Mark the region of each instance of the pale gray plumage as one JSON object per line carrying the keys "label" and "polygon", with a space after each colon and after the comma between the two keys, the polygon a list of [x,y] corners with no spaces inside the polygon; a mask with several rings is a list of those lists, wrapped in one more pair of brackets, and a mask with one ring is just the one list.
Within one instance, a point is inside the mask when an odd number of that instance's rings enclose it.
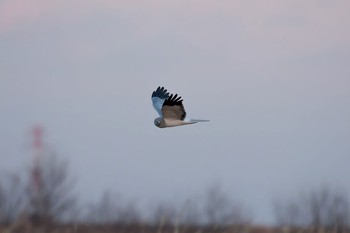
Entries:
{"label": "pale gray plumage", "polygon": [[164,87],[158,87],[152,94],[151,98],[152,100],[153,106],[160,116],[154,120],[154,124],[158,127],[161,128],[178,126],[197,123],[198,122],[205,122],[209,120],[197,120],[191,119],[186,117],[186,113],[182,101],[181,96],[170,94],[167,91]]}

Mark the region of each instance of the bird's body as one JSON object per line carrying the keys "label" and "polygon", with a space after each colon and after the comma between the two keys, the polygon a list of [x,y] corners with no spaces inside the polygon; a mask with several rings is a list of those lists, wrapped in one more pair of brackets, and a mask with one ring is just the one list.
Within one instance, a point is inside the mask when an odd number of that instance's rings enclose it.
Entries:
{"label": "bird's body", "polygon": [[[159,127],[159,128],[172,127],[184,125],[189,124],[193,124],[197,122],[188,122],[180,120],[174,119],[165,119],[161,117],[159,117],[155,119],[155,120],[155,125]],[[160,122],[158,123],[156,123],[156,122]]]}
{"label": "bird's body", "polygon": [[190,124],[193,124],[199,122],[204,122],[209,120],[197,120],[191,119],[186,117],[186,112],[183,105],[181,97],[176,94],[169,94],[164,87],[158,87],[152,94],[152,99],[153,105],[155,109],[158,113],[159,117],[154,120],[154,124],[159,128],[172,127]]}

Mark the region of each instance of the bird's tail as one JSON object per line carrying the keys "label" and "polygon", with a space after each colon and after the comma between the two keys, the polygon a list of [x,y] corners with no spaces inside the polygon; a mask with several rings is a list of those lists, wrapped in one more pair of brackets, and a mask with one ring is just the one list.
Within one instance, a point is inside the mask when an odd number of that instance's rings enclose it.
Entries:
{"label": "bird's tail", "polygon": [[191,124],[192,123],[205,122],[209,122],[209,120],[199,119],[190,119]]}

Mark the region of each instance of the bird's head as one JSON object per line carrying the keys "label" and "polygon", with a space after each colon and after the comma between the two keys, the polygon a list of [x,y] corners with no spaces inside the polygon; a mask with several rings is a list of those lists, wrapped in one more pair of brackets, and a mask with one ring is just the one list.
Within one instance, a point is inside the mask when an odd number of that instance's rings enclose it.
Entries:
{"label": "bird's head", "polygon": [[154,121],[155,126],[156,126],[160,128],[164,128],[163,124],[162,123],[162,119],[160,116],[158,119],[157,117]]}

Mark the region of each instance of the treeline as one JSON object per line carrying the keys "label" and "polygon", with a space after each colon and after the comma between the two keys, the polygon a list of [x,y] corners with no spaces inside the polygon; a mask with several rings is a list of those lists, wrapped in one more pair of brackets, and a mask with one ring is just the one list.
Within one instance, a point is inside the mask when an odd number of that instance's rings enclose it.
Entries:
{"label": "treeline", "polygon": [[32,222],[39,223],[70,223],[75,222],[99,224],[126,224],[139,223],[156,224],[162,226],[186,224],[184,225],[194,225],[207,224],[215,226],[222,226],[236,224],[247,224],[251,222],[251,218],[245,210],[244,206],[231,198],[223,191],[219,185],[214,185],[203,192],[202,202],[195,198],[186,200],[181,204],[175,205],[172,203],[159,203],[153,206],[150,210],[142,211],[138,207],[135,202],[125,200],[117,194],[107,191],[103,192],[100,199],[95,202],[83,204],[79,202],[74,190],[75,181],[71,176],[68,162],[51,153],[52,154],[45,154],[38,163],[29,166],[23,169],[24,174],[10,173],[3,175],[0,179],[0,224],[11,224],[26,215]]}
{"label": "treeline", "polygon": [[[75,226],[117,226],[121,229],[140,227],[137,232],[151,228],[160,232],[195,232],[199,229],[203,232],[253,232],[253,213],[240,202],[231,198],[219,185],[214,185],[203,191],[200,199],[194,198],[185,200],[182,204],[160,203],[146,212],[139,209],[135,202],[124,200],[117,195],[107,191],[95,203],[85,204],[79,203],[74,191],[74,180],[71,176],[67,160],[63,160],[51,153],[46,155],[37,163],[24,168],[24,174],[20,175],[15,173],[3,175],[0,179],[0,226],[10,226],[15,225],[19,222],[28,222],[33,225],[42,225],[51,226],[59,224]],[[317,189],[303,192],[298,195],[273,201],[272,208],[279,231],[290,232],[347,232],[350,224],[350,209],[348,196],[344,190],[334,189],[328,186],[323,186]]]}

